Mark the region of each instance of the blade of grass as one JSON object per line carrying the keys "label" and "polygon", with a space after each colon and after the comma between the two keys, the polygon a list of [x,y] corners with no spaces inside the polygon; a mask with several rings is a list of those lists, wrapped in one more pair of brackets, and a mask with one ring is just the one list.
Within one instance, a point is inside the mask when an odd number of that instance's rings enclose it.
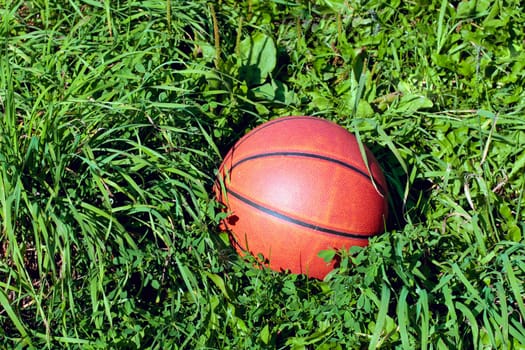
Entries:
{"label": "blade of grass", "polygon": [[398,320],[399,332],[401,340],[402,347],[406,349],[411,348],[409,338],[408,330],[410,326],[410,321],[408,315],[408,306],[407,297],[409,293],[408,289],[404,286],[403,286],[400,293],[396,309],[397,316]]}
{"label": "blade of grass", "polygon": [[220,158],[221,156],[221,154],[217,146],[213,140],[210,134],[203,128],[201,123],[197,120],[196,121],[197,123],[201,132],[208,144],[211,148],[217,157]]}
{"label": "blade of grass", "polygon": [[505,292],[503,283],[502,277],[496,284],[496,293],[498,300],[500,304],[500,316],[498,322],[498,324],[501,329],[502,336],[501,339],[504,345],[507,346],[509,343],[509,324],[508,313],[509,313],[507,301],[507,296]]}
{"label": "blade of grass", "polygon": [[500,333],[497,328],[500,325],[495,325],[495,327],[493,327],[492,322],[498,322],[488,315],[491,312],[487,310],[483,310],[483,326],[481,330],[482,334],[486,335],[488,338],[492,347],[497,348],[498,346],[496,342],[496,339],[501,339],[501,336],[498,337],[499,333]]}
{"label": "blade of grass", "polygon": [[442,0],[441,3],[438,20],[437,35],[437,45],[436,52],[438,55],[441,51],[443,47],[446,37],[445,39],[444,26],[444,20],[446,12],[447,6],[449,6],[449,2],[445,0]]}
{"label": "blade of grass", "polygon": [[453,295],[451,290],[448,285],[444,285],[441,290],[445,299],[445,304],[448,310],[447,315],[447,323],[451,328],[448,334],[452,336],[454,340],[455,344],[459,346],[463,342],[459,330],[459,326],[458,328],[459,323],[457,315],[455,306],[453,300]]}
{"label": "blade of grass", "polygon": [[522,321],[514,319],[511,319],[511,324],[509,329],[509,333],[514,339],[518,344],[525,344],[525,328]]}
{"label": "blade of grass", "polygon": [[463,284],[466,288],[468,293],[469,299],[474,299],[475,302],[478,303],[484,307],[488,307],[484,301],[481,297],[478,290],[474,287],[460,269],[458,265],[455,263],[453,264],[452,265],[452,269],[455,274]]}
{"label": "blade of grass", "polygon": [[477,321],[474,315],[470,309],[464,304],[459,302],[455,302],[455,305],[456,309],[460,311],[463,315],[466,320],[467,320],[471,330],[472,330],[472,343],[474,346],[474,348],[477,348],[479,343],[479,329]]}
{"label": "blade of grass", "polygon": [[418,289],[417,292],[419,294],[419,298],[417,302],[418,317],[420,318],[420,347],[422,350],[426,350],[428,346],[429,342],[430,328],[430,317],[429,310],[428,295],[425,289]]}
{"label": "blade of grass", "polygon": [[503,264],[504,270],[506,274],[507,280],[510,285],[514,298],[516,304],[517,304],[521,319],[525,319],[525,308],[523,286],[523,281],[519,282],[515,274],[511,263],[508,255],[504,253],[501,257],[502,261],[503,259]]}
{"label": "blade of grass", "polygon": [[4,291],[5,290],[0,290],[0,304],[3,308],[7,314],[9,318],[17,330],[20,334],[22,338],[22,343],[24,343],[31,347],[32,347],[31,343],[31,339],[23,324],[22,320],[18,316],[11,306],[11,304],[7,296]]}
{"label": "blade of grass", "polygon": [[368,349],[374,349],[379,347],[380,338],[384,330],[385,322],[387,315],[389,306],[390,298],[390,290],[384,282],[382,285],[380,303],[377,317],[375,323],[374,331],[373,331],[371,340],[369,344]]}

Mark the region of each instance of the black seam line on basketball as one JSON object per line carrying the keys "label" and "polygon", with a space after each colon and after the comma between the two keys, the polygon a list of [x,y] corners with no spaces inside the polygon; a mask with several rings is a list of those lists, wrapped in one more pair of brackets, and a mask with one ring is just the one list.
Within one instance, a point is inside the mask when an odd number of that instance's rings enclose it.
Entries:
{"label": "black seam line on basketball", "polygon": [[253,137],[256,133],[274,125],[279,124],[285,122],[295,121],[300,119],[305,120],[310,120],[328,123],[333,123],[325,119],[320,118],[311,116],[289,116],[287,117],[279,118],[271,120],[264,124],[259,125],[258,127],[252,130],[252,132],[247,134],[240,140],[237,143],[234,147],[239,147],[243,143],[249,138]]}
{"label": "black seam line on basketball", "polygon": [[369,236],[365,236],[353,233],[344,232],[344,231],[335,230],[320,226],[308,223],[304,221],[296,219],[286,215],[282,214],[271,209],[256,203],[249,199],[227,188],[227,193],[233,196],[238,199],[244,203],[269,215],[274,217],[297,225],[314,230],[334,235],[357,239],[366,240],[370,237],[376,234],[372,234]]}
{"label": "black seam line on basketball", "polygon": [[[247,157],[237,161],[230,167],[230,173],[236,167],[242,163],[255,159],[268,157],[279,156],[304,157],[318,159],[327,161],[332,162],[347,168],[370,180],[370,175],[367,173],[350,164],[343,161],[326,156],[311,153],[301,152],[271,152],[267,153],[262,153]],[[374,181],[381,194],[384,195],[385,191],[381,184],[374,178]]]}

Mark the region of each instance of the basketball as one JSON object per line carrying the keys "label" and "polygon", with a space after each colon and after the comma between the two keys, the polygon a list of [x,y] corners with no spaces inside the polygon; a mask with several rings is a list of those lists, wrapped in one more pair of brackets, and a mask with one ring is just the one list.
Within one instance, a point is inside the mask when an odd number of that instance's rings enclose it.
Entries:
{"label": "basketball", "polygon": [[276,271],[286,271],[321,279],[337,265],[337,258],[327,264],[319,255],[319,251],[347,249],[353,246],[366,246],[370,237],[383,232],[387,213],[387,185],[379,164],[369,150],[364,146],[362,151],[355,136],[342,127],[330,121],[319,118],[306,116],[293,116],[275,119],[258,126],[243,137],[230,149],[219,168],[214,190],[217,200],[223,204],[228,214],[222,225],[229,231],[232,244],[241,255],[248,252],[256,256],[262,255],[267,266]]}

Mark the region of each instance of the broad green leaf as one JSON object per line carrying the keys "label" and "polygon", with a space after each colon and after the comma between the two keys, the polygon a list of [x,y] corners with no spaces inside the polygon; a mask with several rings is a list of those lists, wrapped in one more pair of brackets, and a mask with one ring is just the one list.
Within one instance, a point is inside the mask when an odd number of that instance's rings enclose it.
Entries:
{"label": "broad green leaf", "polygon": [[319,257],[323,259],[326,263],[330,263],[334,258],[336,255],[336,251],[332,249],[328,249],[330,250],[321,250],[318,254]]}
{"label": "broad green leaf", "polygon": [[525,152],[524,150],[521,154],[516,157],[516,161],[512,164],[512,168],[510,173],[508,174],[509,178],[512,178],[519,174],[523,175],[523,172],[525,172]]}
{"label": "broad green leaf", "polygon": [[248,82],[248,85],[258,85],[263,83],[269,75],[275,68],[277,59],[276,54],[277,53],[275,43],[271,37],[261,32],[258,32],[253,35],[243,40],[240,44],[240,49],[242,64],[240,72],[242,78]]}
{"label": "broad green leaf", "polygon": [[261,331],[259,335],[259,336],[264,344],[268,344],[270,340],[270,336],[269,327],[268,325],[265,325]]}
{"label": "broad green leaf", "polygon": [[415,94],[408,94],[404,95],[400,98],[399,105],[397,108],[397,111],[410,115],[410,114],[422,109],[429,108],[433,107],[433,102],[428,98],[424,96]]}

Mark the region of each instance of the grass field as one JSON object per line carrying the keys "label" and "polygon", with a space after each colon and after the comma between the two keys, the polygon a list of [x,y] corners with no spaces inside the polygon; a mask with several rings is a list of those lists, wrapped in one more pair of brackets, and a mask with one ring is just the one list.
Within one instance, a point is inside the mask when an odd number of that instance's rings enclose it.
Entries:
{"label": "grass field", "polygon": [[[347,0],[300,1],[276,0],[216,1],[2,0],[0,12],[0,348],[309,349],[397,348],[402,349],[525,349],[525,9],[521,1]],[[216,226],[223,216],[210,191],[222,156],[239,137],[260,123],[283,115],[313,115],[329,119],[355,133],[377,156],[389,183],[391,213],[386,233],[372,239],[369,246],[342,253],[341,265],[323,281],[252,268],[251,260],[238,258]]]}

